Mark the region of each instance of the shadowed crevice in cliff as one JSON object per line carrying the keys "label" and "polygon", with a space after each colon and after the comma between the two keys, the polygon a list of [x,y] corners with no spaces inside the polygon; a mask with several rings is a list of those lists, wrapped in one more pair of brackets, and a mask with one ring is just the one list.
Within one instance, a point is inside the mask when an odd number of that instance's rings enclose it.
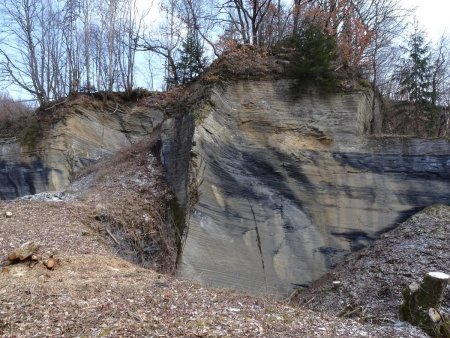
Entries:
{"label": "shadowed crevice in cliff", "polygon": [[257,244],[261,260],[261,266],[263,273],[264,278],[264,282],[266,289],[266,293],[267,291],[267,276],[265,267],[264,256],[263,252],[262,247],[261,237],[255,212],[252,205],[248,199],[248,203],[250,207],[252,214],[255,226],[254,230],[255,230],[257,240]]}
{"label": "shadowed crevice in cliff", "polygon": [[194,117],[190,114],[178,114],[164,121],[161,127],[161,138],[160,159],[165,171],[168,184],[176,196],[181,207],[184,209],[188,202],[189,165],[191,158],[192,143],[195,126]]}
{"label": "shadowed crevice in cliff", "polygon": [[0,160],[0,198],[3,200],[12,200],[21,196],[30,195],[45,191],[48,185],[49,174],[52,170],[44,165],[40,159],[34,159],[30,164],[26,163],[17,163],[11,164],[6,161]]}

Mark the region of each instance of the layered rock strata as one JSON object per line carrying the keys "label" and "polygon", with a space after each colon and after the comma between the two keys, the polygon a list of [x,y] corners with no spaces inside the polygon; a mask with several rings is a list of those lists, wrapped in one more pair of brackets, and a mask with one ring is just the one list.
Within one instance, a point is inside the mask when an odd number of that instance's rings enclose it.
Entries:
{"label": "layered rock strata", "polygon": [[180,274],[205,284],[267,293],[286,294],[296,288],[306,286],[334,266],[348,253],[363,247],[419,209],[434,203],[450,203],[450,145],[448,141],[404,138],[366,136],[369,130],[377,132],[381,122],[368,92],[358,91],[334,94],[298,89],[292,81],[249,81],[236,83],[214,91],[211,96],[211,112],[199,120],[194,135],[191,166],[198,202],[192,211],[187,238],[179,270]]}
{"label": "layered rock strata", "polygon": [[65,187],[71,178],[72,174],[89,163],[96,161],[138,141],[151,133],[162,124],[165,115],[160,111],[143,107],[126,107],[122,105],[112,103],[98,109],[80,104],[68,109],[63,118],[54,120],[50,126],[44,130],[42,138],[36,140],[36,144],[26,145],[15,139],[0,139],[0,199],[12,199],[22,196],[47,191],[59,190]]}

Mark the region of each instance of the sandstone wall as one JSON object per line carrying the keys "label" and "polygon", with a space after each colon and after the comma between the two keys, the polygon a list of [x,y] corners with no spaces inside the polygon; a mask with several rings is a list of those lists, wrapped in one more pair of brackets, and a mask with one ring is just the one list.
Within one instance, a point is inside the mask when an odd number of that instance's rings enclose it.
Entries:
{"label": "sandstone wall", "polygon": [[29,152],[18,143],[16,139],[0,139],[0,199],[5,200],[9,200],[21,196],[38,193],[47,189],[48,183],[48,178],[51,171],[34,152]]}
{"label": "sandstone wall", "polygon": [[365,136],[366,132],[380,125],[379,117],[372,114],[372,103],[370,94],[359,92],[335,94],[322,94],[312,91],[299,91],[288,81],[262,82],[241,82],[213,92],[211,99],[214,109],[195,130],[194,139],[192,173],[198,183],[199,200],[192,213],[179,271],[182,276],[194,279],[204,284],[262,292],[287,294],[296,287],[307,285],[337,264],[346,253],[359,249],[415,211],[430,204],[450,202],[450,146],[448,141],[398,138],[373,138]]}
{"label": "sandstone wall", "polygon": [[44,138],[32,149],[21,145],[19,141],[11,139],[0,140],[0,199],[13,199],[24,195],[33,194],[45,191],[51,191],[63,189],[69,181],[69,158],[73,158],[74,164],[72,169],[76,170],[105,156],[109,156],[118,150],[140,140],[162,124],[165,115],[160,111],[141,107],[128,107],[112,104],[100,109],[78,106],[74,107],[64,116],[44,131]]}

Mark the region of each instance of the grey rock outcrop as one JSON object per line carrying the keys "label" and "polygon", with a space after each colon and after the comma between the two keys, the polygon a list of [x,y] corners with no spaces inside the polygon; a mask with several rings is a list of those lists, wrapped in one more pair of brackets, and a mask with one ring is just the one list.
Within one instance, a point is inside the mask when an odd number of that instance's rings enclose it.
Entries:
{"label": "grey rock outcrop", "polygon": [[166,179],[176,197],[178,202],[182,208],[186,207],[188,200],[188,191],[191,154],[192,142],[195,126],[195,122],[193,116],[189,114],[179,114],[164,121],[161,130],[161,143],[160,158],[162,163],[166,170]]}
{"label": "grey rock outcrop", "polygon": [[[4,139],[0,141],[0,200],[10,200],[20,196],[33,194],[47,190],[49,183],[49,177],[52,169],[48,167],[36,153],[30,152],[24,147],[19,144],[16,139]],[[56,174],[58,174],[58,170],[55,168]]]}
{"label": "grey rock outcrop", "polygon": [[189,220],[189,230],[179,269],[180,274],[205,284],[261,292],[286,294],[298,287],[306,286],[338,263],[347,253],[360,249],[419,209],[432,203],[450,203],[450,145],[448,141],[405,138],[367,137],[367,132],[371,130],[376,132],[381,123],[378,113],[372,114],[371,93],[360,91],[332,94],[321,94],[312,90],[300,92],[290,81],[250,81],[231,84],[225,90],[217,89],[211,94],[212,111],[195,129],[191,178],[196,180],[198,188],[198,201]]}
{"label": "grey rock outcrop", "polygon": [[105,156],[109,156],[118,150],[140,140],[151,133],[162,124],[164,117],[163,112],[145,107],[125,107],[121,105],[108,105],[103,108],[94,108],[80,104],[69,108],[64,117],[56,121],[44,132],[44,136],[31,150],[29,145],[24,145],[14,139],[0,139],[0,199],[6,200],[47,191],[53,191],[62,189],[69,183],[70,173]]}

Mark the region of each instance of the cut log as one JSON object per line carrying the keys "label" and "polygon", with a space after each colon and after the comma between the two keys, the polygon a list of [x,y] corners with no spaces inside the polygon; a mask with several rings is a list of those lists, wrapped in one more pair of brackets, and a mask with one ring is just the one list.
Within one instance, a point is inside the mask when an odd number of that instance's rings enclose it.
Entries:
{"label": "cut log", "polygon": [[426,274],[421,284],[413,283],[403,290],[403,296],[404,300],[399,309],[400,320],[401,319],[421,328],[432,336],[439,337],[450,337],[450,319],[445,316],[440,310],[443,295],[450,277],[449,275],[441,272],[431,272]]}
{"label": "cut log", "polygon": [[11,264],[18,263],[26,260],[31,259],[32,255],[36,253],[38,250],[38,245],[37,245],[33,242],[27,242],[22,245],[17,249],[14,250],[9,253],[7,257],[7,261]]}
{"label": "cut log", "polygon": [[53,270],[55,268],[56,264],[56,263],[55,259],[51,258],[48,259],[48,260],[44,262],[44,265],[48,268],[46,269]]}

